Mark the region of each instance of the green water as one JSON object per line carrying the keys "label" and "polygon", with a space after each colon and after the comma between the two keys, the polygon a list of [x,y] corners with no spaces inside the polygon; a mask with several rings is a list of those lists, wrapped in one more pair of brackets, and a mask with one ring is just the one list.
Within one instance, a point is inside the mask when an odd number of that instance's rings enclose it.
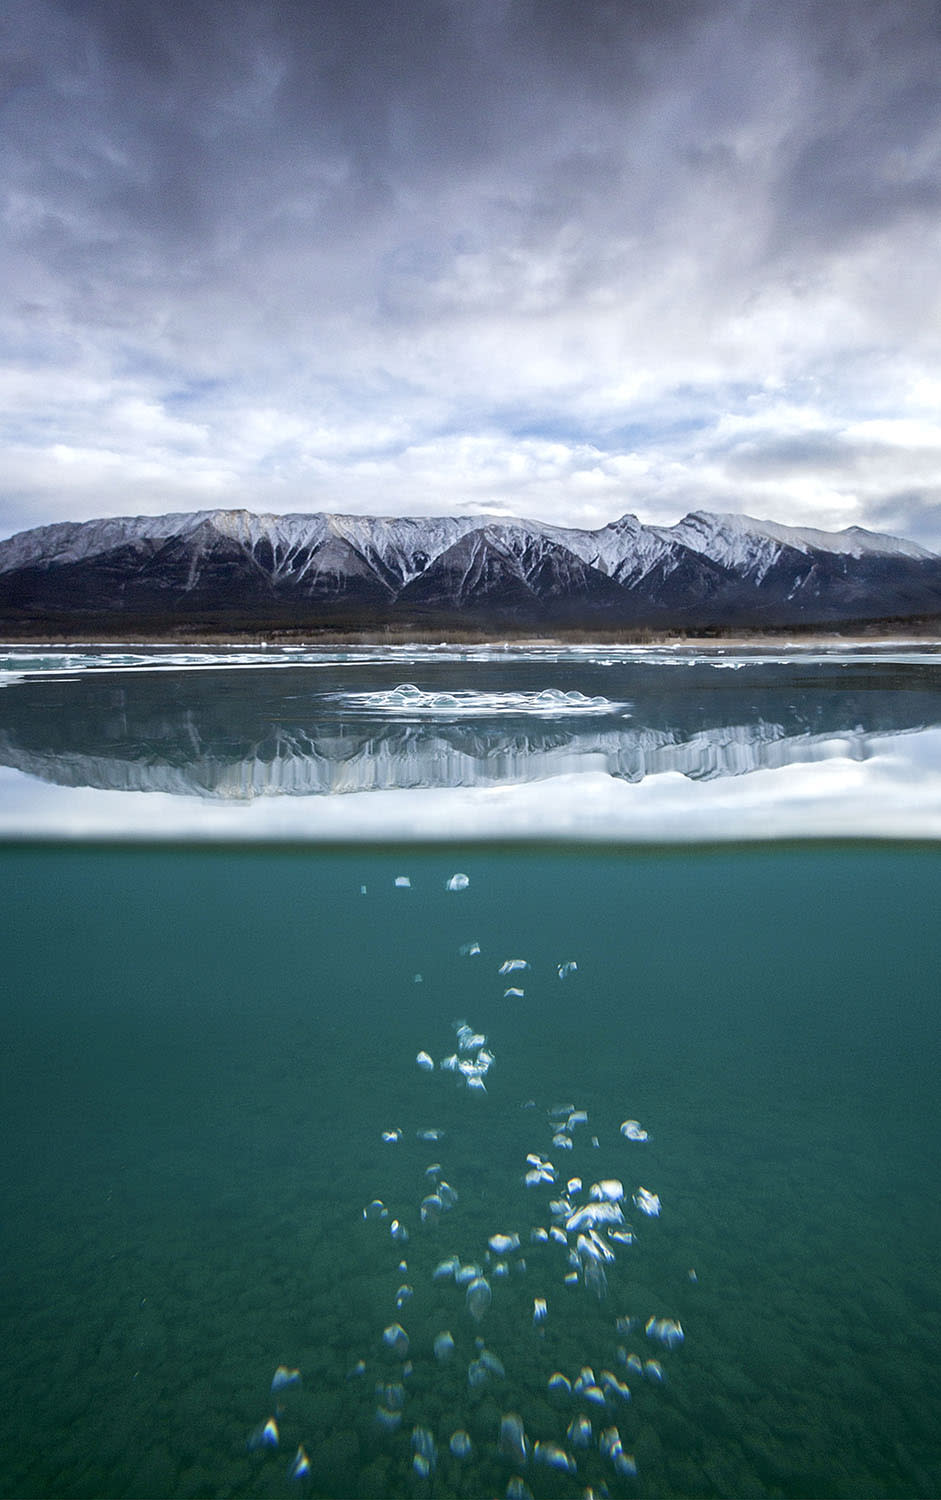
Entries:
{"label": "green water", "polygon": [[[0,854],[4,1043],[0,1059],[3,1159],[0,1493],[10,1496],[503,1495],[513,1470],[496,1452],[500,1413],[520,1412],[529,1438],[561,1442],[577,1404],[547,1394],[550,1373],[619,1367],[617,1348],[662,1360],[666,1383],[631,1379],[632,1400],[594,1422],[617,1425],[639,1475],[619,1480],[593,1447],[570,1478],[530,1463],[522,1475],[537,1500],[607,1484],[612,1496],[926,1496],[939,1494],[939,1050],[937,913],[941,907],[941,849],[842,846],[714,851],[254,850],[6,847]],[[618,1251],[604,1302],[563,1283],[564,1251],[527,1244],[531,1224],[549,1225],[548,1192],[520,1185],[527,1151],[550,1155],[561,1178],[616,1176],[661,1195],[659,1220],[628,1211],[638,1242]],[[430,1279],[442,1255],[480,1261],[494,1230],[520,1231],[527,1270],[493,1282],[493,1308],[478,1328],[456,1287]],[[453,1021],[467,1018],[497,1054],[481,1098],[414,1064],[419,1048],[438,1059],[455,1049]],[[409,1330],[412,1364],[400,1433],[377,1429],[375,1383],[399,1379],[381,1330],[396,1319]],[[304,1385],[284,1395],[279,1452],[247,1450],[246,1437],[272,1414],[271,1375],[278,1363],[300,1368]],[[435,1231],[418,1220],[434,1160],[460,1195]],[[552,1148],[545,1110],[563,1100],[589,1112],[570,1153]],[[410,1434],[423,1424],[439,1444],[434,1482],[412,1475]],[[649,1345],[642,1324],[652,1314],[681,1319],[686,1343],[667,1352]],[[466,1373],[480,1335],[507,1373],[470,1392]],[[361,1210],[378,1196],[411,1232],[404,1246]],[[470,1432],[475,1457],[462,1465],[447,1452],[455,1428]],[[300,1442],[310,1455],[311,1477],[291,1483],[285,1471]],[[432,1338],[449,1327],[458,1347],[448,1365],[433,1360]],[[630,1115],[651,1131],[648,1144],[626,1143],[618,1125]],[[532,967],[505,980],[497,965],[519,955]],[[534,1296],[550,1308],[541,1334],[531,1326]],[[466,892],[444,890],[455,869],[471,876]],[[395,1290],[407,1281],[415,1296],[396,1312]],[[447,1132],[435,1145],[415,1139],[429,1125]],[[573,958],[579,972],[560,983],[556,965]],[[626,1315],[642,1320],[629,1336],[614,1327]],[[525,997],[502,998],[517,979]]]}

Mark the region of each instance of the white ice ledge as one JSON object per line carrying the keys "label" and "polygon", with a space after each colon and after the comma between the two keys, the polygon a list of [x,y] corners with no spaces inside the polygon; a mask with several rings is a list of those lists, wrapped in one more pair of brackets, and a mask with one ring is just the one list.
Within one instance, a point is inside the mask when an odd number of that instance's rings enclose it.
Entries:
{"label": "white ice ledge", "polygon": [[526,784],[365,791],[356,796],[270,798],[234,803],[165,794],[53,786],[18,771],[0,770],[0,834],[1,838],[325,842],[372,841],[467,842],[520,840],[639,844],[830,838],[941,839],[941,727],[900,736],[868,739],[869,758],[859,761],[839,752],[824,760],[757,770],[750,775],[701,782],[670,770],[631,784],[600,771],[563,774]]}

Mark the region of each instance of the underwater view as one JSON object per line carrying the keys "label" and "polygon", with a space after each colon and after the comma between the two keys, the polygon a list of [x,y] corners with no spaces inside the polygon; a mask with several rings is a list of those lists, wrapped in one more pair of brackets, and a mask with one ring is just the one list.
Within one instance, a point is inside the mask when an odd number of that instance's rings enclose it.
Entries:
{"label": "underwater view", "polygon": [[7,1496],[616,1497],[917,1497],[941,1495],[938,1254],[941,1117],[937,913],[941,904],[941,651],[915,646],[818,648],[438,648],[209,651],[8,648],[0,652],[0,864],[4,990],[0,1493]]}

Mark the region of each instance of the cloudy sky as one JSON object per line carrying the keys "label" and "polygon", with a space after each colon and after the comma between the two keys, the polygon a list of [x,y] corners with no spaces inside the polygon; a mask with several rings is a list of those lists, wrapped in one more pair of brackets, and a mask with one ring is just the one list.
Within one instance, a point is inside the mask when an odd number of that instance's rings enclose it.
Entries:
{"label": "cloudy sky", "polygon": [[861,523],[941,547],[941,9],[932,0],[219,0],[5,0],[0,18],[2,139],[0,535],[56,520],[216,507],[419,515],[485,511],[595,527],[631,510],[644,520],[671,523],[693,508],[721,509],[832,528]]}

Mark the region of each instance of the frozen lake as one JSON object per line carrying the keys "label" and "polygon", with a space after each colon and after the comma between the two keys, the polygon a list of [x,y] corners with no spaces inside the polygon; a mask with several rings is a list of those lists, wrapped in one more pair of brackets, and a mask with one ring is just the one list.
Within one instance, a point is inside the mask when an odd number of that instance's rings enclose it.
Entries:
{"label": "frozen lake", "polygon": [[941,654],[934,648],[783,649],[772,655],[721,648],[450,649],[445,647],[245,652],[7,651],[0,663],[0,833],[10,836],[119,836],[309,840],[545,838],[648,843],[815,836],[938,837],[941,829]]}

